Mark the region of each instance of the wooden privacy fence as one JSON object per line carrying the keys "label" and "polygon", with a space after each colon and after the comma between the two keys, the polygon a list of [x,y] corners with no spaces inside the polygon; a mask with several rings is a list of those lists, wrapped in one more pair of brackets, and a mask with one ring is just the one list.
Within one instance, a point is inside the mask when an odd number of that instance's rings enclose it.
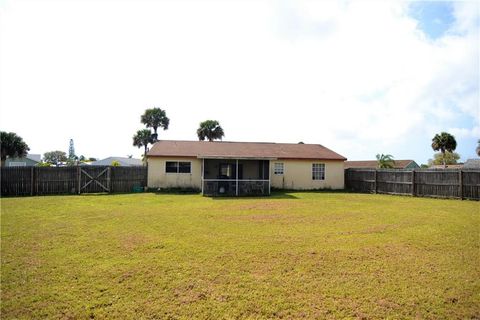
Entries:
{"label": "wooden privacy fence", "polygon": [[356,192],[376,193],[399,194],[405,195],[469,199],[480,200],[480,169],[417,169],[413,170],[403,169],[356,169],[352,168],[345,170],[345,184],[346,188]]}
{"label": "wooden privacy fence", "polygon": [[140,191],[147,185],[147,168],[142,166],[129,167],[99,166],[77,166],[73,167],[2,167],[0,179],[1,181],[1,196],[43,195],[62,194],[99,193],[101,192],[116,193]]}

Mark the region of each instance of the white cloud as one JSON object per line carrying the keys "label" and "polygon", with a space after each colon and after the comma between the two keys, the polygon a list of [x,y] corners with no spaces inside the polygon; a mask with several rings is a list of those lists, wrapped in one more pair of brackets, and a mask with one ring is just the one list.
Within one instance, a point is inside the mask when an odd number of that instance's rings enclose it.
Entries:
{"label": "white cloud", "polygon": [[[460,19],[446,36],[433,41],[424,36],[408,13],[408,3],[401,1],[308,1],[258,2],[180,1],[176,2],[132,1],[113,2],[109,1],[29,1],[7,2],[0,21],[0,90],[1,125],[24,136],[35,152],[68,147],[68,138],[74,137],[78,152],[96,156],[121,155],[142,152],[131,147],[131,135],[140,128],[139,115],[148,107],[157,106],[165,108],[171,120],[170,129],[159,136],[168,139],[195,139],[195,130],[199,122],[208,118],[219,119],[226,132],[226,140],[304,142],[321,143],[351,158],[366,158],[380,152],[408,155],[398,145],[408,145],[419,136],[425,137],[436,131],[463,127],[458,121],[471,116],[478,124],[478,23],[478,14],[473,16],[468,3],[455,4],[455,15]],[[427,142],[426,153],[418,156],[428,158],[430,150]]]}

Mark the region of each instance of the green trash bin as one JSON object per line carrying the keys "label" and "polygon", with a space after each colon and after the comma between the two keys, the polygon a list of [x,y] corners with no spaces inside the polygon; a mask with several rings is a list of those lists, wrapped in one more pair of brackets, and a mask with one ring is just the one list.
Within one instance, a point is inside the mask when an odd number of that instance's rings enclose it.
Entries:
{"label": "green trash bin", "polygon": [[133,188],[133,192],[136,193],[143,192],[144,190],[145,189],[141,186],[134,186]]}

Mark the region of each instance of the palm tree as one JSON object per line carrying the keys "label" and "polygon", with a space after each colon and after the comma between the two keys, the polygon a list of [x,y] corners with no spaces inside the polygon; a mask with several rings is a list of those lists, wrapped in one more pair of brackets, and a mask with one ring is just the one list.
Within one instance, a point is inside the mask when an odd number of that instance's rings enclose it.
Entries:
{"label": "palm tree", "polygon": [[479,157],[480,157],[480,138],[477,142],[476,152]]}
{"label": "palm tree", "polygon": [[138,130],[136,134],[133,137],[133,145],[139,148],[144,147],[144,161],[146,160],[146,156],[148,149],[148,144],[149,144],[154,142],[152,133],[151,133],[150,129],[141,129],[143,130]]}
{"label": "palm tree", "polygon": [[159,108],[146,109],[145,112],[141,117],[141,122],[146,125],[147,128],[153,128],[154,132],[152,136],[153,141],[157,141],[158,136],[157,131],[158,128],[163,128],[163,130],[168,129],[169,123],[169,119],[166,115],[165,111]]}
{"label": "palm tree", "polygon": [[[432,140],[432,145],[431,145],[433,150],[436,151],[440,150],[444,157],[445,159],[445,152],[447,151],[452,152],[456,149],[457,143],[453,135],[450,134],[446,132],[441,132],[440,134],[436,134]],[[446,164],[444,159],[443,162],[444,168],[446,168]]]}
{"label": "palm tree", "polygon": [[377,154],[376,157],[379,169],[380,168],[394,168],[395,161],[393,160],[393,156],[389,154],[383,155],[385,154]]}
{"label": "palm tree", "polygon": [[9,132],[0,131],[1,156],[1,166],[4,166],[5,160],[9,157],[25,157],[30,149],[29,149],[28,145],[24,142],[22,138],[15,133]]}
{"label": "palm tree", "polygon": [[207,139],[210,141],[217,140],[215,139],[219,139],[221,140],[224,136],[224,132],[222,128],[217,120],[207,120],[205,121],[200,123],[200,125],[198,129],[197,130],[197,134],[200,141],[205,141],[203,140]]}

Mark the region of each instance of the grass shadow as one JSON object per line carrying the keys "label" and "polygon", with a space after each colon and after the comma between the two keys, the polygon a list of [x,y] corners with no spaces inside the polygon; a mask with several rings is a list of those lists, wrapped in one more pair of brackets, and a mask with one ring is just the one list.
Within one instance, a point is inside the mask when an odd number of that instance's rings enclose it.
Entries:
{"label": "grass shadow", "polygon": [[213,196],[209,197],[215,200],[230,200],[259,199],[299,199],[299,198],[287,192],[281,191],[275,191],[270,194],[271,195],[249,196]]}

